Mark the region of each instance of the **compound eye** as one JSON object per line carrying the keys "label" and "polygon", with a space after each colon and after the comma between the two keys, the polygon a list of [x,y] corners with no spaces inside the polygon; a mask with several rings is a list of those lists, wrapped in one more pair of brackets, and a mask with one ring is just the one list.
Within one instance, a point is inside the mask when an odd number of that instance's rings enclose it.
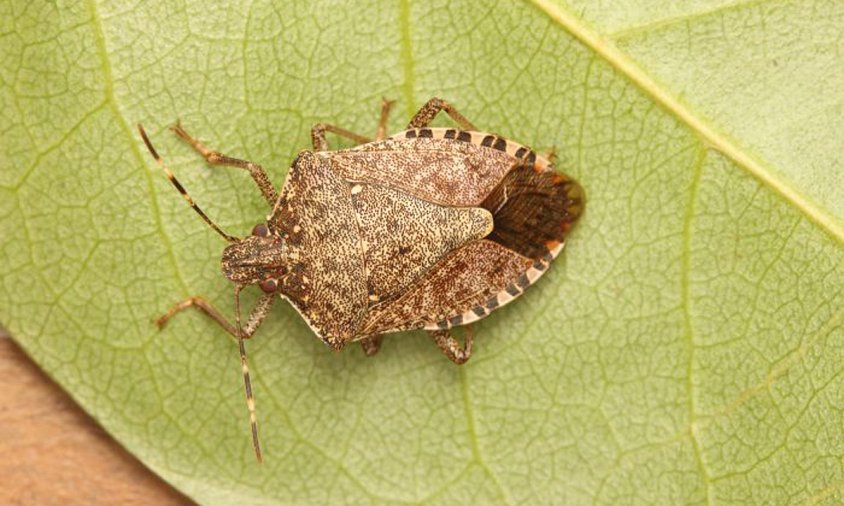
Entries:
{"label": "compound eye", "polygon": [[274,293],[277,289],[278,285],[277,280],[273,279],[267,279],[260,283],[259,285],[262,291],[266,293]]}
{"label": "compound eye", "polygon": [[263,237],[267,237],[269,234],[269,229],[265,224],[259,223],[253,227],[252,234],[254,236]]}

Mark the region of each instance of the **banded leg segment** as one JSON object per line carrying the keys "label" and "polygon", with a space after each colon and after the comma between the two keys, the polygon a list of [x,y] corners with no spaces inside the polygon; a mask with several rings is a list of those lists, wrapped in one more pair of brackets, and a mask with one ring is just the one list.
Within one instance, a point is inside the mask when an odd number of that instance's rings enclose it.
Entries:
{"label": "banded leg segment", "polygon": [[472,353],[473,331],[471,325],[465,325],[465,342],[463,346],[451,336],[450,329],[433,331],[428,332],[443,353],[452,361],[457,365],[461,365],[470,359]]}
{"label": "banded leg segment", "polygon": [[464,130],[478,131],[476,127],[461,114],[449,103],[439,98],[435,97],[429,100],[414,116],[408,125],[408,129],[427,127],[433,120],[442,110]]}
{"label": "banded leg segment", "polygon": [[[359,144],[370,143],[373,139],[367,137],[350,131],[332,124],[322,123],[318,123],[312,127],[311,133],[313,148],[317,151],[327,151],[329,148],[326,136],[326,132],[330,132],[353,141]],[[375,140],[383,140],[386,136],[386,130],[389,113],[391,107],[394,102],[382,98],[381,112],[378,125],[376,132]]]}
{"label": "banded leg segment", "polygon": [[259,165],[249,161],[233,158],[211,149],[206,146],[186,132],[179,122],[171,129],[176,135],[190,145],[195,150],[205,158],[210,165],[223,166],[239,168],[248,171],[258,187],[265,199],[271,206],[275,204],[278,196],[264,169]]}
{"label": "banded leg segment", "polygon": [[202,210],[195,202],[165,163],[153,146],[141,124],[138,124],[137,127],[144,143],[156,162],[162,169],[165,173],[168,179],[191,207],[209,226],[225,239],[229,242],[237,242],[239,239],[226,233],[205,214]]}

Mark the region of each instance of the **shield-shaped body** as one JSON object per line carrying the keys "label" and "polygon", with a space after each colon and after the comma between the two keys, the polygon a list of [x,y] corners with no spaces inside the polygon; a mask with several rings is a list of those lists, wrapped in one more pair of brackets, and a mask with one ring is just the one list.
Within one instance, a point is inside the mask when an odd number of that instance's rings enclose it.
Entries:
{"label": "shield-shaped body", "polygon": [[[161,327],[180,311],[193,307],[207,315],[238,340],[255,455],[261,461],[255,406],[244,345],[265,319],[277,294],[291,302],[324,343],[336,349],[359,340],[368,356],[377,351],[381,334],[418,328],[427,329],[439,348],[455,363],[462,364],[471,356],[471,333],[462,346],[450,336],[449,328],[477,321],[515,298],[542,275],[562,249],[568,232],[583,212],[583,191],[576,182],[554,171],[549,161],[522,145],[491,134],[479,132],[447,102],[434,97],[412,117],[410,129],[375,143],[336,126],[317,124],[312,130],[315,152],[304,151],[297,157],[279,195],[261,166],[211,150],[177,125],[172,130],[212,164],[248,170],[272,210],[266,224],[258,223],[248,237],[240,238],[227,234],[202,211],[162,161],[140,124],[138,129],[147,148],[177,190],[204,221],[229,243],[222,253],[221,270],[235,286],[235,324],[198,295],[176,303],[155,322]],[[242,326],[239,293],[244,287],[257,284],[264,292]],[[364,143],[352,149],[328,151],[324,133],[329,130]],[[443,110],[465,130],[426,127]],[[383,139],[390,102],[384,101],[377,138]]]}
{"label": "shield-shaped body", "polygon": [[301,152],[290,170],[268,225],[285,240],[292,259],[290,272],[280,281],[279,293],[292,303],[320,338],[336,349],[347,343],[385,333],[414,329],[442,330],[476,321],[517,297],[545,271],[564,246],[565,237],[583,210],[583,191],[576,182],[554,171],[550,162],[524,146],[487,133],[446,128],[414,128],[382,140],[339,151]]}

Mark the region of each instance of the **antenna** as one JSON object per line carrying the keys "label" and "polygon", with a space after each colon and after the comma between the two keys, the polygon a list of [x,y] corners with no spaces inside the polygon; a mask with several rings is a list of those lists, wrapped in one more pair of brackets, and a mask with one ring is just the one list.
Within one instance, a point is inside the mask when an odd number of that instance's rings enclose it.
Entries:
{"label": "antenna", "polygon": [[236,284],[235,289],[236,315],[236,326],[243,378],[245,389],[247,407],[248,407],[254,450],[256,458],[259,463],[263,462],[258,433],[257,419],[255,401],[252,389],[251,382],[241,324],[241,315],[239,294],[241,290],[241,286]]}
{"label": "antenna", "polygon": [[238,242],[239,239],[224,232],[197,206],[191,197],[168,167],[165,164],[153,146],[141,124],[136,125],[147,148],[157,163],[164,171],[168,179],[185,199],[194,211],[198,213],[205,222],[228,242]]}

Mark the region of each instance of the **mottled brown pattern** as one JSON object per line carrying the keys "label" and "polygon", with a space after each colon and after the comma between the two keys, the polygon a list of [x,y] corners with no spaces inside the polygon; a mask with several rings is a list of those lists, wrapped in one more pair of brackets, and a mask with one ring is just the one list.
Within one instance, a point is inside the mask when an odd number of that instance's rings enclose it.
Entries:
{"label": "mottled brown pattern", "polygon": [[282,279],[280,290],[296,308],[318,335],[333,347],[339,348],[354,337],[367,306],[366,284],[361,282],[365,276],[350,185],[330,170],[329,165],[309,152],[302,152],[289,173],[271,224],[280,228],[281,235],[289,237],[289,246],[295,262],[291,274]]}
{"label": "mottled brown pattern", "polygon": [[[224,233],[198,207],[166,167],[141,129],[143,140],[172,183],[206,222],[231,243],[223,253],[222,270],[239,290],[253,283],[269,295],[277,293],[291,302],[325,342],[336,348],[372,334],[422,326],[434,331],[472,322],[520,295],[544,270],[535,267],[537,261],[557,255],[571,227],[582,213],[584,199],[581,186],[550,168],[550,162],[525,146],[487,132],[479,131],[448,102],[432,97],[412,119],[407,130],[383,140],[390,102],[383,102],[376,142],[332,124],[316,124],[311,131],[316,152],[303,151],[296,159],[266,225],[262,224],[243,240]],[[268,312],[269,304],[259,304],[240,331],[203,300],[195,296],[174,306],[159,322],[188,307],[200,309],[237,337],[248,338]],[[214,152],[177,127],[176,132],[210,162],[249,170],[268,202],[275,192],[259,165]],[[363,143],[355,148],[327,152],[326,131]],[[462,129],[430,127],[430,122],[440,111],[448,114]]]}
{"label": "mottled brown pattern", "polygon": [[[321,174],[310,179],[298,175],[286,182],[275,221],[295,254],[302,257],[283,281],[281,289],[324,340],[334,346],[380,333],[430,326],[453,327],[464,323],[464,312],[476,319],[472,310],[483,306],[488,312],[522,294],[528,268],[560,245],[583,209],[582,189],[573,181],[549,169],[545,159],[540,163],[532,150],[488,134],[470,133],[471,142],[457,142],[443,138],[448,130],[438,129],[431,137],[419,135],[424,129],[415,129],[412,136],[400,135],[345,150],[322,153],[302,152],[294,164],[294,171]],[[334,229],[345,233],[334,249],[321,244],[322,252],[305,252],[321,241],[331,241],[331,233],[313,234],[331,218],[344,224]],[[317,291],[313,285],[317,265],[344,274]],[[359,289],[354,291],[348,268],[333,265],[360,266]],[[341,302],[351,294],[365,297],[364,307],[355,298],[352,315]],[[294,193],[312,191],[321,184],[321,199]],[[335,324],[325,324],[324,315],[334,313]],[[352,230],[347,219],[351,213],[356,225]],[[334,180],[335,186],[327,185],[325,180]],[[355,235],[352,248],[349,234]]]}
{"label": "mottled brown pattern", "polygon": [[421,327],[459,315],[485,302],[513,282],[531,265],[532,261],[492,241],[481,240],[470,243],[448,255],[403,295],[392,303],[372,309],[363,323],[360,334],[367,335]]}
{"label": "mottled brown pattern", "polygon": [[478,206],[518,160],[505,152],[476,145],[469,142],[456,142],[447,139],[433,138],[396,139],[391,138],[383,141],[368,143],[355,148],[320,154],[331,161],[332,167],[346,178],[352,181],[384,184],[402,190],[424,200],[452,206]]}
{"label": "mottled brown pattern", "polygon": [[[247,170],[272,208],[266,224],[259,223],[245,239],[226,234],[198,206],[161,159],[140,124],[139,132],[150,153],[193,210],[230,244],[223,253],[221,268],[234,287],[236,317],[234,325],[199,295],[178,302],[155,322],[162,327],[176,314],[191,307],[202,312],[237,339],[256,458],[261,461],[256,412],[243,339],[249,339],[265,319],[276,294],[292,303],[318,336],[336,350],[357,339],[368,356],[377,353],[382,333],[424,327],[446,356],[459,365],[471,358],[472,328],[468,326],[463,346],[450,335],[450,328],[471,323],[515,299],[540,276],[562,248],[567,234],[584,210],[583,189],[564,175],[553,172],[549,161],[527,147],[478,129],[449,103],[434,96],[411,118],[407,130],[385,140],[389,101],[383,100],[375,141],[335,125],[320,122],[310,130],[315,152],[302,151],[293,164],[279,197],[261,165],[215,152],[177,126],[174,130],[210,163]],[[239,293],[253,284],[265,293],[243,322]],[[363,144],[355,148],[329,152],[327,131]],[[445,112],[462,130],[429,126],[438,113]]]}
{"label": "mottled brown pattern", "polygon": [[400,294],[448,253],[469,241],[485,237],[493,229],[492,216],[486,209],[441,206],[417,198],[401,191],[380,185],[359,184],[352,187],[352,198],[358,223],[363,261],[366,272],[366,281],[371,305],[381,304]]}

